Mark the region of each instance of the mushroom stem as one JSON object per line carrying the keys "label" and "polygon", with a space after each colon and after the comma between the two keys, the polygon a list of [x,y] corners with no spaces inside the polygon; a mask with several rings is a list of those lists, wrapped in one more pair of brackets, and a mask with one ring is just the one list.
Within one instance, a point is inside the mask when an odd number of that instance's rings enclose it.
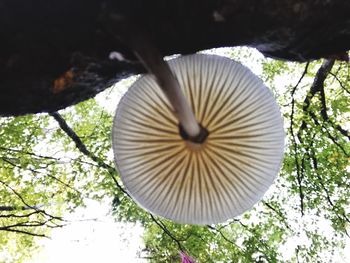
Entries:
{"label": "mushroom stem", "polygon": [[200,135],[201,129],[190,106],[183,93],[180,86],[178,81],[170,69],[168,64],[164,61],[162,56],[149,42],[144,40],[138,43],[134,43],[134,51],[136,55],[144,65],[150,73],[154,75],[158,84],[161,88],[164,93],[172,106],[175,113],[182,127],[187,134],[191,138],[195,138]]}

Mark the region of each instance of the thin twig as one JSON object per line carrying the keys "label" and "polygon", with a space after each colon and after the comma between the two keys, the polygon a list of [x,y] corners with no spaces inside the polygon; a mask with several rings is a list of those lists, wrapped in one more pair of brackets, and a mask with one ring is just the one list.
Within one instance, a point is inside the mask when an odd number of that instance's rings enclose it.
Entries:
{"label": "thin twig", "polygon": [[244,249],[243,249],[240,247],[234,242],[228,238],[222,233],[221,229],[219,229],[210,225],[207,225],[208,228],[215,231],[215,232],[219,233],[220,236],[227,242],[231,244],[237,248],[238,248],[240,252],[244,253]]}
{"label": "thin twig", "polygon": [[262,203],[278,215],[283,222],[286,227],[290,230],[291,230],[291,228],[287,222],[286,218],[285,217],[282,213],[282,212],[278,210],[270,204],[268,202],[264,201],[262,201]]}
{"label": "thin twig", "polygon": [[24,234],[36,237],[40,237],[49,238],[49,237],[43,234],[38,234],[27,231],[17,229],[13,229],[0,227],[0,231],[14,232],[17,233]]}
{"label": "thin twig", "polygon": [[337,75],[331,72],[330,71],[330,75],[332,75],[337,81],[342,89],[350,95],[350,90],[348,90],[345,86],[337,76]]}

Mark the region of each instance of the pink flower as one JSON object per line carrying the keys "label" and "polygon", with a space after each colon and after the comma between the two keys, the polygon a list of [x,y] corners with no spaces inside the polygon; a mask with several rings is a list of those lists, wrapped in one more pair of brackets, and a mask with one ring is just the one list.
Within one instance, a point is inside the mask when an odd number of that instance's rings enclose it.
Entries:
{"label": "pink flower", "polygon": [[181,250],[180,255],[181,259],[181,263],[195,263],[194,259],[193,259],[187,255],[183,252]]}

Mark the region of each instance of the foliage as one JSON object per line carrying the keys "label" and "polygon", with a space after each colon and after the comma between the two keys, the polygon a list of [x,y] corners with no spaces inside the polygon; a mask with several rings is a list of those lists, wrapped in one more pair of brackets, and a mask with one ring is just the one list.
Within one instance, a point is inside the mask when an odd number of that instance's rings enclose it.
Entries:
{"label": "foliage", "polygon": [[282,169],[274,184],[259,204],[241,216],[219,225],[201,226],[181,225],[149,214],[134,203],[124,189],[114,168],[110,138],[112,115],[93,99],[70,108],[60,113],[0,119],[0,251],[9,251],[0,253],[0,260],[7,262],[21,262],[31,254],[29,247],[35,248],[35,238],[49,234],[51,228],[66,224],[62,215],[84,204],[84,198],[101,199],[108,196],[112,201],[112,211],[117,221],[141,223],[144,228],[144,249],[140,254],[151,262],[179,262],[179,250],[183,250],[199,262],[329,262],[338,258],[337,254],[349,237],[350,159],[349,129],[350,117],[350,101],[349,64],[332,60],[317,61],[305,64],[289,63],[264,58],[256,51],[246,48],[219,50],[224,55],[233,57],[252,68],[271,88],[280,106],[285,120],[286,150]]}

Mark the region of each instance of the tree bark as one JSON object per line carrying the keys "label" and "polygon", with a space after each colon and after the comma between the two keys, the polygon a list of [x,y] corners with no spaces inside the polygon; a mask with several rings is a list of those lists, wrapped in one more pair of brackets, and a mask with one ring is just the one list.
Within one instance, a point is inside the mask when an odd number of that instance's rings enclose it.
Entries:
{"label": "tree bark", "polygon": [[145,36],[154,43],[162,55],[186,54],[209,48],[244,45],[254,47],[267,56],[294,61],[306,61],[325,57],[346,58],[345,51],[350,50],[350,1],[342,0],[177,0],[170,1],[158,0],[111,0],[69,1],[39,0],[35,1],[15,0],[0,0],[0,33],[1,37],[0,50],[0,115],[8,116],[41,112],[53,112],[94,96],[117,81],[127,76],[146,71],[134,55],[129,43],[136,36]]}

